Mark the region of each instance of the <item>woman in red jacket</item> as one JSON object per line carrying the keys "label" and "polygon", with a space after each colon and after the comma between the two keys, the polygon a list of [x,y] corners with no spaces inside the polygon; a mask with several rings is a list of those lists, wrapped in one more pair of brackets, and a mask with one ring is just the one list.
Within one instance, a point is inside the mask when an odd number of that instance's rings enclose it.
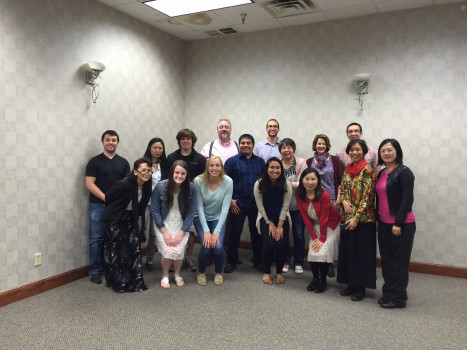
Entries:
{"label": "woman in red jacket", "polygon": [[297,192],[296,201],[304,222],[311,236],[307,260],[308,258],[313,275],[313,279],[306,289],[318,293],[323,292],[326,288],[326,276],[328,272],[329,266],[333,261],[334,255],[338,248],[337,243],[337,239],[340,232],[339,224],[340,220],[340,216],[336,209],[332,206],[330,194],[322,188],[320,175],[317,170],[313,168],[309,168],[302,172]]}

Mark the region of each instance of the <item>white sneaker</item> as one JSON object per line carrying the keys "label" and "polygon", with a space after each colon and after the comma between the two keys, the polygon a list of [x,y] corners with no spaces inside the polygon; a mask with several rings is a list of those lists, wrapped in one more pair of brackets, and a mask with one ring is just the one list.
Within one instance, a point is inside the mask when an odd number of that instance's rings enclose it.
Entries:
{"label": "white sneaker", "polygon": [[304,271],[302,266],[297,265],[296,267],[295,265],[295,273],[298,274],[302,274]]}
{"label": "white sneaker", "polygon": [[287,273],[289,270],[289,265],[283,265],[282,273],[283,271],[283,273]]}

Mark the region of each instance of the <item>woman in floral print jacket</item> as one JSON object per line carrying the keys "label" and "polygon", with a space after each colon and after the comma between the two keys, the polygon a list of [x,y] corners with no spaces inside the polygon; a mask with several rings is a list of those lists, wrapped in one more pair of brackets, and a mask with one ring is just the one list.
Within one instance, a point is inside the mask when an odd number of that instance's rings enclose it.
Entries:
{"label": "woman in floral print jacket", "polygon": [[351,296],[352,301],[361,301],[366,295],[365,288],[376,289],[376,231],[374,202],[375,204],[375,192],[376,174],[363,158],[368,151],[368,147],[364,140],[356,139],[349,142],[346,151],[352,161],[345,170],[340,187],[340,199],[343,209],[342,219],[343,223],[343,230],[341,230],[339,249],[337,282],[346,284],[347,288],[339,292],[343,296]]}

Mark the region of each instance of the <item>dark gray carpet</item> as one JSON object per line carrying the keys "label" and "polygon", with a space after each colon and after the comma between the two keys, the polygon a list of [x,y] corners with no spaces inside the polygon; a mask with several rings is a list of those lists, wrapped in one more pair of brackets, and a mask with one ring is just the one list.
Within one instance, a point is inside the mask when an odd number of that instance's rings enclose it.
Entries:
{"label": "dark gray carpet", "polygon": [[[138,293],[117,294],[103,284],[97,285],[83,279],[42,294],[0,308],[0,349],[172,349],[430,349],[466,349],[467,331],[467,280],[411,273],[410,278],[408,307],[400,310],[383,310],[377,305],[382,281],[379,269],[378,290],[368,292],[368,297],[360,302],[352,302],[349,297],[342,297],[337,293],[343,287],[330,278],[327,292],[321,294],[305,291],[312,273],[307,269],[303,275],[296,275],[292,272],[286,273],[286,285],[266,285],[261,282],[261,275],[248,264],[240,265],[234,273],[224,275],[224,285],[217,287],[213,285],[213,267],[208,268],[209,284],[204,287],[196,285],[196,272],[181,271],[187,283],[186,287],[179,288],[171,281],[172,288],[166,291],[159,287],[160,265],[157,270],[144,276],[149,290]],[[250,251],[241,251],[244,262],[249,261]]]}

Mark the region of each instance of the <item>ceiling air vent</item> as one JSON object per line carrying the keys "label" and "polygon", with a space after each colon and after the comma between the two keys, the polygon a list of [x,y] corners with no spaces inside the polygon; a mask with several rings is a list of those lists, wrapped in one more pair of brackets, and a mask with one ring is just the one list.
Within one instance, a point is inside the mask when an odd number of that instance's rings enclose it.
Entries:
{"label": "ceiling air vent", "polygon": [[205,31],[206,34],[210,36],[220,36],[225,35],[238,33],[235,29],[228,27],[230,28],[221,28],[223,29]]}
{"label": "ceiling air vent", "polygon": [[319,11],[312,2],[311,0],[273,0],[266,2],[263,6],[277,18],[281,17],[285,17],[315,12]]}

